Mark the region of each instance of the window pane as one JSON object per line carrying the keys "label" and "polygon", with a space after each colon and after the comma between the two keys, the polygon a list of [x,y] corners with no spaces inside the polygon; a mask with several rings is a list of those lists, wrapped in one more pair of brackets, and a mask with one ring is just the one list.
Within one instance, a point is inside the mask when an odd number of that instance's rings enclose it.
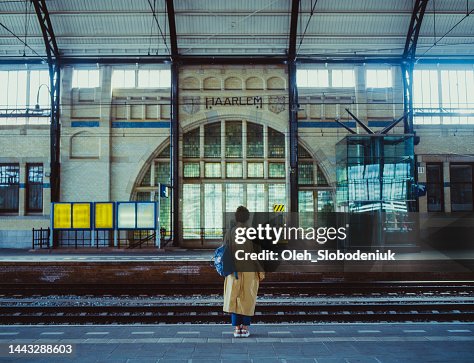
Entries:
{"label": "window pane", "polygon": [[451,182],[472,182],[472,169],[471,165],[451,165],[450,170],[450,178]]}
{"label": "window pane", "polygon": [[114,69],[112,75],[112,88],[134,88],[135,86],[135,70],[124,70]]}
{"label": "window pane", "polygon": [[167,162],[159,162],[155,163],[155,186],[159,185],[158,184],[158,183],[165,184],[170,184],[170,164]]}
{"label": "window pane", "polygon": [[200,141],[199,128],[195,129],[188,132],[183,135],[183,157],[190,158],[198,158],[200,155]]}
{"label": "window pane", "polygon": [[299,212],[312,212],[314,211],[314,207],[313,192],[312,190],[308,191],[299,191],[298,194],[298,204]]}
{"label": "window pane", "polygon": [[156,83],[154,82],[158,83],[157,77],[158,76],[148,70],[139,70],[138,73],[138,87],[143,87],[141,88],[150,87]]}
{"label": "window pane", "polygon": [[317,211],[320,212],[332,212],[334,211],[334,207],[331,192],[329,191],[323,190],[325,191],[318,191],[317,194]]}
{"label": "window pane", "polygon": [[170,88],[171,86],[171,71],[169,70],[160,70],[160,76],[159,87],[166,88]]}
{"label": "window pane", "polygon": [[112,78],[111,83],[113,89],[123,87],[124,83],[124,71],[122,70],[113,70],[112,74]]}
{"label": "window pane", "polygon": [[41,165],[30,165],[32,166],[28,166],[28,182],[31,183],[42,183],[43,181],[43,166]]}
{"label": "window pane", "polygon": [[73,69],[73,77],[72,88],[91,88],[99,86],[99,69],[86,70],[88,69]]}
{"label": "window pane", "polygon": [[199,178],[200,176],[200,164],[198,163],[184,163],[184,169],[183,174],[184,178]]}
{"label": "window pane", "polygon": [[3,85],[0,89],[0,109],[3,109],[8,108],[8,95],[9,85],[8,87],[9,81],[9,72],[7,71],[0,71],[0,84]]}
{"label": "window pane", "polygon": [[205,207],[204,214],[205,238],[215,239],[222,238],[223,223],[222,202],[222,184],[204,184],[204,197]]}
{"label": "window pane", "polygon": [[18,72],[17,81],[17,98],[16,107],[20,109],[22,109],[26,108],[27,104],[26,98],[27,96],[27,72],[25,71],[20,71]]}
{"label": "window pane", "polygon": [[327,180],[319,166],[318,165],[317,172],[317,184],[320,185],[328,185],[328,184]]}
{"label": "window pane", "polygon": [[268,211],[273,212],[273,205],[276,204],[285,204],[286,202],[286,189],[284,184],[272,184],[268,185],[268,198],[269,202]]}
{"label": "window pane", "polygon": [[308,85],[308,70],[297,70],[296,75],[296,79],[297,87],[307,87]]}
{"label": "window pane", "polygon": [[435,108],[439,107],[438,80],[438,74],[436,70],[415,70],[414,73],[413,89],[413,93],[414,107],[423,108]]}
{"label": "window pane", "polygon": [[244,204],[243,195],[243,185],[241,184],[227,184],[225,185],[226,193],[226,212],[235,212],[238,206],[240,206]]}
{"label": "window pane", "polygon": [[314,183],[313,170],[313,164],[311,163],[299,163],[298,168],[298,183],[303,185],[308,184],[312,184]]}
{"label": "window pane", "polygon": [[145,174],[140,184],[140,186],[150,186],[151,180],[151,170],[149,167]]}
{"label": "window pane", "polygon": [[309,191],[298,191],[298,206],[300,214],[299,215],[299,226],[306,228],[314,226],[314,203],[313,190]]}
{"label": "window pane", "polygon": [[264,164],[262,163],[248,163],[247,166],[247,177],[250,178],[263,178],[264,176]]}
{"label": "window pane", "polygon": [[133,70],[125,70],[124,73],[124,86],[122,87],[128,87],[130,88],[135,87],[135,71]]}
{"label": "window pane", "polygon": [[269,163],[269,178],[285,178],[285,163]]}
{"label": "window pane", "polygon": [[149,192],[137,192],[136,199],[136,201],[150,201],[151,199],[151,193]]}
{"label": "window pane", "polygon": [[200,239],[200,232],[201,206],[201,193],[200,188],[202,187],[198,184],[184,184],[183,187],[183,238],[188,239]]}
{"label": "window pane", "polygon": [[285,156],[285,143],[284,134],[277,131],[271,128],[268,128],[268,157],[271,158],[284,158]]}
{"label": "window pane", "polygon": [[34,211],[38,212],[42,211],[43,207],[43,165],[27,165],[27,186],[26,191],[27,197],[26,211]]}
{"label": "window pane", "polygon": [[212,124],[205,125],[204,130],[204,156],[210,158],[221,158],[221,126],[220,122]]}
{"label": "window pane", "polygon": [[242,168],[242,164],[240,163],[227,163],[226,166],[226,172],[227,178],[242,178],[243,174]]}
{"label": "window pane", "polygon": [[324,69],[321,69],[317,70],[308,70],[308,86],[311,87],[328,87],[329,83],[328,70]]}
{"label": "window pane", "polygon": [[428,211],[433,212],[438,211],[442,211],[443,201],[443,189],[442,164],[427,164],[426,168],[427,174],[426,172],[427,178],[426,184],[427,194],[427,205]]}
{"label": "window pane", "polygon": [[205,177],[208,178],[221,178],[221,163],[205,163]]}
{"label": "window pane", "polygon": [[138,87],[145,88],[163,88],[170,87],[170,70],[161,70],[139,69],[138,72]]}
{"label": "window pane", "polygon": [[352,70],[343,70],[343,87],[355,87],[355,78],[354,71]]}
{"label": "window pane", "polygon": [[390,69],[368,69],[366,73],[366,88],[387,88],[392,87],[392,74]]}
{"label": "window pane", "polygon": [[263,131],[263,126],[251,123],[247,123],[247,157],[251,158],[258,157],[263,157],[264,155]]}
{"label": "window pane", "polygon": [[247,184],[247,208],[251,213],[256,212],[265,212],[264,197],[264,192],[265,192],[263,184]]}
{"label": "window pane", "polygon": [[88,87],[88,74],[87,70],[78,70],[74,72],[76,77],[75,76],[76,87],[80,88],[84,88]]}
{"label": "window pane", "polygon": [[91,88],[98,87],[99,87],[100,82],[99,75],[99,70],[97,69],[93,70],[88,70],[88,87],[93,87]]}
{"label": "window pane", "polygon": [[342,87],[343,83],[342,72],[342,70],[332,70],[332,87]]}
{"label": "window pane", "polygon": [[32,184],[28,186],[27,195],[27,205],[26,207],[27,211],[32,211],[41,212],[43,208],[43,185],[41,184]]}
{"label": "window pane", "polygon": [[297,86],[302,88],[309,87],[315,87],[313,88],[322,87],[328,87],[329,83],[328,70],[326,69],[310,69],[306,70],[297,70]]}
{"label": "window pane", "polygon": [[351,68],[351,70],[347,70],[333,69],[332,72],[332,87],[355,87],[355,79],[354,72]]}
{"label": "window pane", "polygon": [[242,123],[239,121],[228,121],[225,125],[225,136],[226,148],[225,157],[242,157]]}
{"label": "window pane", "polygon": [[451,165],[450,168],[451,192],[451,207],[452,211],[473,211],[473,196],[472,192],[473,186],[472,169],[472,165],[468,164],[469,165]]}
{"label": "window pane", "polygon": [[17,212],[19,205],[19,165],[13,164],[4,164],[0,166],[0,212]]}

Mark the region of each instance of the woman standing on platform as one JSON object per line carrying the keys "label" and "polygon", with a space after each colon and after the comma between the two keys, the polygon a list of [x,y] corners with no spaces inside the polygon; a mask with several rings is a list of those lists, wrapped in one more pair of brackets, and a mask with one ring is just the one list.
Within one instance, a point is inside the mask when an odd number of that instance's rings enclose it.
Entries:
{"label": "woman standing on platform", "polygon": [[[234,327],[234,337],[248,337],[250,334],[249,329],[251,318],[254,314],[259,285],[259,282],[263,280],[265,275],[261,266],[256,262],[255,268],[250,268],[246,262],[246,268],[239,269],[238,261],[236,261],[237,272],[226,276],[224,283],[224,304],[223,308],[224,312],[231,313],[232,326]],[[243,206],[239,206],[235,213],[236,226],[225,235],[224,241],[231,249],[233,257],[236,249],[235,236],[235,229],[239,227],[249,227],[249,220],[250,214],[247,208]],[[256,252],[253,241],[248,241],[238,246],[246,252]]]}

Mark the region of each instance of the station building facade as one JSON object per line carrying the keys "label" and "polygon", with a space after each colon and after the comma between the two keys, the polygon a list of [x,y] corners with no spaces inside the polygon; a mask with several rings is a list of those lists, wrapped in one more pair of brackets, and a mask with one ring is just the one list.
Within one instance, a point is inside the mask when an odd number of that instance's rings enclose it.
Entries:
{"label": "station building facade", "polygon": [[[184,248],[213,248],[223,237],[223,212],[233,212],[238,205],[246,205],[252,212],[271,211],[274,204],[289,204],[288,76],[286,66],[271,65],[233,66],[180,66],[179,73],[179,145],[180,227],[182,239],[177,243]],[[171,237],[171,201],[160,196],[159,185],[171,184],[170,118],[171,106],[169,69],[155,66],[99,65],[95,67],[64,66],[61,73],[61,201],[74,202],[145,200],[160,200],[160,225],[166,229],[166,238]],[[298,192],[299,210],[312,212],[335,211],[336,158],[334,145],[348,134],[333,120],[337,119],[358,130],[346,108],[376,131],[403,115],[402,77],[398,66],[359,64],[300,68],[298,72],[299,93],[298,116]],[[418,198],[419,212],[444,212],[473,211],[473,118],[467,114],[454,117],[434,114],[430,109],[439,108],[442,89],[441,81],[451,82],[451,77],[472,77],[472,66],[461,66],[455,70],[432,65],[418,73],[420,88],[414,90],[421,110],[415,118],[415,130],[421,141],[416,147],[418,182],[427,186],[427,193]],[[48,118],[27,116],[5,119],[0,126],[0,190],[0,247],[28,248],[31,244],[31,229],[50,226],[49,158],[50,150]],[[464,91],[469,98],[468,85],[461,90],[457,82],[457,109],[463,109],[458,95]],[[403,126],[397,126],[391,132],[403,134]],[[464,107],[474,102],[466,98]],[[28,77],[35,73],[33,69],[26,72]]]}

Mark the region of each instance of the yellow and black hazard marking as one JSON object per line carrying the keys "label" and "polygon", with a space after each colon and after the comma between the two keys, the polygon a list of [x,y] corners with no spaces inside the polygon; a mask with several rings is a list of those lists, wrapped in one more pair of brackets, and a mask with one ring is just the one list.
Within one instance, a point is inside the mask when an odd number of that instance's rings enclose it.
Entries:
{"label": "yellow and black hazard marking", "polygon": [[273,211],[276,212],[284,212],[285,210],[285,205],[283,204],[274,204],[273,207]]}

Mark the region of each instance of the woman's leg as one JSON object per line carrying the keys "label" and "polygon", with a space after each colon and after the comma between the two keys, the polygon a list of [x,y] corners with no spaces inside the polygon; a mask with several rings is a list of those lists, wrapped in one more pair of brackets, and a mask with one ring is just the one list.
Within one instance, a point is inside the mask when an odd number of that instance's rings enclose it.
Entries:
{"label": "woman's leg", "polygon": [[237,327],[235,326],[239,327],[242,323],[242,319],[241,315],[235,313],[231,313],[231,316],[232,326]]}
{"label": "woman's leg", "polygon": [[231,313],[232,326],[234,327],[234,337],[240,337],[241,335],[241,329],[242,319],[241,315],[233,313]]}
{"label": "woman's leg", "polygon": [[251,317],[249,316],[242,315],[242,323],[241,336],[243,337],[247,337],[251,334],[249,332],[249,328],[251,321]]}

